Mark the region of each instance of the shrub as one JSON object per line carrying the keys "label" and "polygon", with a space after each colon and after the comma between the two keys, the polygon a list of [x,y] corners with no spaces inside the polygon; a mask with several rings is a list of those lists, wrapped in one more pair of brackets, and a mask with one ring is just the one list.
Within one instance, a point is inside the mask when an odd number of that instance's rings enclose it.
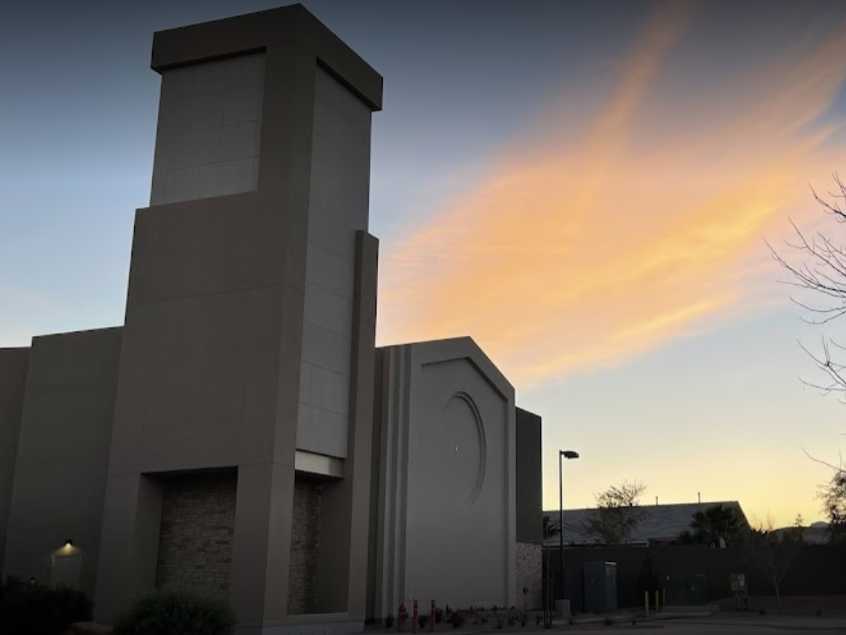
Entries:
{"label": "shrub", "polygon": [[453,611],[450,616],[450,622],[453,627],[457,629],[464,625],[465,619],[463,615],[460,611]]}
{"label": "shrub", "polygon": [[51,589],[37,583],[25,583],[11,577],[6,584],[0,586],[0,633],[8,633],[16,635],[60,635],[74,622],[91,620],[92,603],[83,592],[65,588]]}
{"label": "shrub", "polygon": [[234,616],[231,610],[223,601],[198,597],[182,592],[157,592],[143,598],[127,613],[118,619],[114,627],[114,635],[229,635],[235,622]]}

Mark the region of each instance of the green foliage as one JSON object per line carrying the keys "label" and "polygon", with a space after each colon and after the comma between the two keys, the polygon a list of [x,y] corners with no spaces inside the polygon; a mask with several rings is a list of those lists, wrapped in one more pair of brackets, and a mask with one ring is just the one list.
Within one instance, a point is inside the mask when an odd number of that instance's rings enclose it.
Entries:
{"label": "green foliage", "polygon": [[465,622],[465,617],[461,611],[455,611],[450,614],[449,621],[452,626],[457,629],[463,626]]}
{"label": "green foliage", "polygon": [[52,589],[36,583],[25,583],[11,577],[0,589],[0,633],[7,633],[17,635],[60,635],[74,622],[91,620],[92,603],[83,592],[65,588]]}
{"label": "green foliage", "polygon": [[846,470],[838,469],[828,483],[824,486],[821,494],[824,510],[828,518],[831,537],[831,542],[846,542]]}
{"label": "green foliage", "polygon": [[593,537],[596,542],[604,544],[624,544],[630,541],[631,534],[643,518],[643,511],[638,506],[638,502],[641,495],[645,490],[645,486],[635,482],[625,482],[614,486],[596,496],[597,510],[585,521],[584,531]]}
{"label": "green foliage", "polygon": [[694,514],[690,527],[692,528],[680,534],[679,541],[684,544],[702,544],[716,546],[720,546],[721,540],[727,545],[737,544],[745,538],[748,532],[747,525],[734,508],[721,505],[715,505],[702,511],[698,511]]}
{"label": "green foliage", "polygon": [[120,618],[114,627],[114,635],[229,635],[235,622],[234,614],[223,601],[198,597],[182,592],[157,592],[142,599],[126,614]]}

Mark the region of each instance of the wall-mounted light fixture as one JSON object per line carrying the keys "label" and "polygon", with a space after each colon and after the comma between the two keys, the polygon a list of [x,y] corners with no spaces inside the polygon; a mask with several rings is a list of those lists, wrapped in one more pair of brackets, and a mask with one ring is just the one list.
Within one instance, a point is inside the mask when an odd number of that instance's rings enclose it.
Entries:
{"label": "wall-mounted light fixture", "polygon": [[79,551],[78,547],[75,546],[73,541],[71,538],[67,538],[61,547],[57,549],[54,553],[57,556],[69,556],[77,554]]}

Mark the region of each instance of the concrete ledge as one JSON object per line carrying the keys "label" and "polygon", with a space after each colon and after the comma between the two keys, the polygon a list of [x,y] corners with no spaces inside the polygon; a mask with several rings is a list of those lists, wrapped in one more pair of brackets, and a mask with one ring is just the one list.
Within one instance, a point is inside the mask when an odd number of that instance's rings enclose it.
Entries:
{"label": "concrete ledge", "polygon": [[381,76],[319,20],[300,4],[291,4],[283,7],[155,32],[150,67],[159,72],[172,67],[262,51],[267,51],[275,46],[292,46],[312,54],[318,62],[328,69],[375,111],[382,110],[383,81]]}

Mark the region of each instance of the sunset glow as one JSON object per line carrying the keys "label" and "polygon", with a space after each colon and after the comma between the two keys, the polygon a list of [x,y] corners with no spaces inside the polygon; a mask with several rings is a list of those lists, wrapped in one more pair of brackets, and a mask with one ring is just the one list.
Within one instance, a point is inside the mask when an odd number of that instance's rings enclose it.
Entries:
{"label": "sunset glow", "polygon": [[[552,116],[530,135],[536,144],[512,143],[491,160],[488,172],[402,239],[387,245],[383,254],[380,341],[384,343],[472,334],[521,388],[618,361],[655,346],[748,300],[746,267],[761,253],[763,235],[776,224],[781,232],[787,215],[808,206],[808,181],[829,174],[838,154],[825,144],[838,122],[817,123],[830,106],[846,73],[846,30],[841,28],[827,38],[759,68],[725,72],[718,80],[720,99],[715,109],[704,94],[678,92],[681,70],[670,62],[692,27],[693,10],[678,2],[671,11],[658,12],[642,31],[633,50],[620,57],[608,100],[571,134],[562,136]],[[560,102],[565,103],[570,89],[565,87]]]}
{"label": "sunset glow", "polygon": [[[846,405],[807,386],[817,369],[801,347],[816,352],[825,333],[844,341],[844,319],[823,328],[808,324],[767,244],[802,263],[802,256],[784,243],[792,237],[791,219],[804,231],[822,231],[845,248],[844,228],[822,212],[810,189],[826,195],[837,172],[846,181],[846,4],[841,0],[573,0],[422,2],[307,0],[306,6],[384,78],[383,110],[372,115],[368,231],[379,240],[378,345],[471,335],[516,388],[518,405],[543,417],[544,506],[558,509],[558,449],[578,450],[581,459],[568,462],[564,486],[565,507],[592,507],[595,493],[625,479],[646,483],[645,503],[738,500],[751,518],[790,526],[799,512],[808,522],[824,519],[817,488],[832,474],[808,455],[837,462],[846,442]],[[76,3],[17,3],[0,20],[3,77],[10,89],[2,97],[0,241],[0,347],[28,347],[33,336],[124,324],[135,210],[149,206],[161,78],[149,68],[151,32],[274,7],[280,0],[206,0],[192,3],[104,3],[82,13]]]}

